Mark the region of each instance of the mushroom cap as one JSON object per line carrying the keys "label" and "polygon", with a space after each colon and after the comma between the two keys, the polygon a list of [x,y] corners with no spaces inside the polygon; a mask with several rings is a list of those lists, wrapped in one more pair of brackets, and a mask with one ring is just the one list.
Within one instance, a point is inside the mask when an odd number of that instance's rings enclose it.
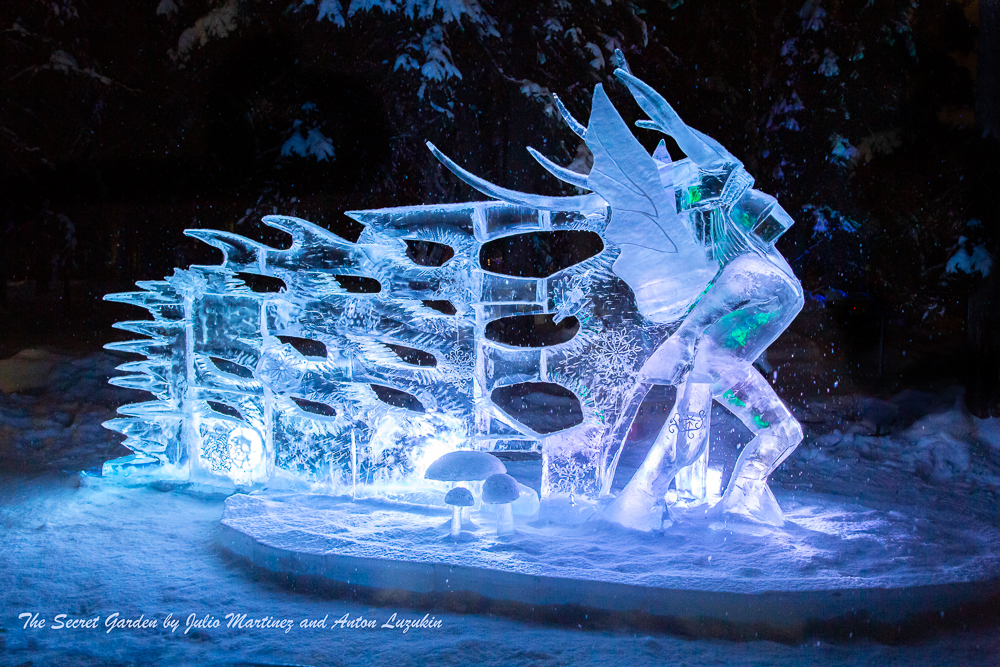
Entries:
{"label": "mushroom cap", "polygon": [[471,491],[463,487],[457,487],[450,490],[445,496],[444,501],[448,506],[468,507],[474,505],[474,499]]}
{"label": "mushroom cap", "polygon": [[520,495],[520,490],[517,482],[512,476],[502,473],[489,476],[484,482],[482,496],[483,502],[491,504],[500,504],[509,503],[517,500]]}
{"label": "mushroom cap", "polygon": [[507,472],[504,464],[496,457],[485,452],[473,451],[455,451],[444,455],[433,462],[428,468],[425,474],[426,479],[441,481],[481,481],[494,474]]}

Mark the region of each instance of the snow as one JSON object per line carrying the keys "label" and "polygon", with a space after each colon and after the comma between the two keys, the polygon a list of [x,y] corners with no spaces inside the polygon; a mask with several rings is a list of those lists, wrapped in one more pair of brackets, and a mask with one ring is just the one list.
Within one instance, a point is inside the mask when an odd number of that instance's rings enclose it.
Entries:
{"label": "snow", "polygon": [[228,0],[224,5],[215,8],[205,15],[196,20],[193,26],[183,31],[178,40],[176,51],[172,54],[175,59],[183,60],[190,56],[192,51],[198,47],[203,46],[214,38],[218,39],[225,38],[237,29],[238,3],[234,0]]}
{"label": "snow", "polygon": [[[562,627],[538,623],[534,616],[519,619],[408,608],[392,599],[383,606],[361,601],[323,599],[285,586],[244,567],[212,548],[222,509],[222,497],[174,491],[159,492],[152,486],[123,487],[94,478],[5,476],[0,476],[0,523],[4,528],[4,548],[0,553],[0,607],[4,610],[0,640],[0,663],[49,665],[223,664],[306,665],[355,664],[599,665],[726,664],[757,665],[831,664],[938,665],[945,654],[957,664],[987,664],[1000,648],[1000,635],[994,631],[964,631],[899,647],[862,640],[842,641],[811,640],[801,643],[699,641],[599,625],[567,614]],[[230,613],[247,614],[248,618],[306,619],[375,618],[381,627],[395,612],[398,619],[420,619],[426,613],[443,623],[436,630],[363,629],[239,629],[225,627],[224,616]],[[36,612],[51,623],[56,614],[87,618],[101,617],[99,630],[27,631],[17,617],[21,612]],[[129,618],[147,617],[161,621],[158,629],[107,631],[103,624],[113,612]],[[190,613],[200,619],[210,615],[223,621],[219,628],[184,630]],[[169,613],[182,622],[175,632],[164,629],[161,623]]]}
{"label": "snow", "polygon": [[799,16],[803,22],[803,30],[821,31],[823,27],[823,20],[826,15],[825,11],[821,6],[821,0],[807,0],[799,12]]}
{"label": "snow", "polygon": [[[894,588],[986,580],[998,570],[1000,530],[975,517],[959,517],[925,507],[870,507],[843,498],[799,491],[778,493],[787,521],[783,528],[720,521],[700,508],[675,511],[676,522],[662,531],[644,533],[593,520],[578,524],[562,523],[549,507],[538,521],[518,520],[514,538],[498,538],[490,528],[495,523],[492,507],[472,513],[473,522],[482,526],[460,543],[452,543],[442,522],[451,512],[445,508],[419,508],[377,499],[355,500],[317,495],[268,492],[233,496],[227,501],[223,524],[246,533],[262,544],[294,553],[376,558],[413,563],[443,564],[484,569],[488,587],[491,572],[520,574],[563,581],[549,585],[557,602],[570,603],[587,582],[604,582],[655,589],[742,593]],[[874,616],[903,610],[871,610]]]}
{"label": "snow", "polygon": [[100,466],[104,460],[128,454],[128,450],[118,445],[117,438],[100,425],[114,416],[116,407],[136,394],[107,384],[108,376],[115,374],[114,367],[127,359],[126,355],[97,354],[81,358],[75,358],[43,350],[26,350],[0,363],[0,460],[8,470],[20,468],[75,471]]}
{"label": "snow", "polygon": [[979,244],[973,247],[971,253],[964,247],[965,237],[960,237],[958,249],[947,262],[945,269],[946,273],[955,273],[962,272],[968,274],[979,273],[984,277],[988,276],[992,268],[992,258],[984,244]]}
{"label": "snow", "polygon": [[327,161],[334,159],[335,151],[331,139],[324,135],[318,127],[314,127],[307,129],[303,128],[301,121],[295,120],[293,126],[293,132],[282,145],[280,152],[282,156],[298,155],[302,157],[314,156],[317,161]]}
{"label": "snow", "polygon": [[839,73],[839,68],[837,64],[837,56],[828,47],[824,53],[824,58],[818,69],[818,72],[823,75],[828,77],[835,76]]}
{"label": "snow", "polygon": [[[51,353],[56,361],[44,388],[0,396],[0,461],[36,472],[0,473],[0,610],[0,664],[75,665],[198,664],[319,665],[342,664],[612,665],[715,664],[766,665],[991,665],[1000,651],[1000,631],[991,626],[923,622],[902,636],[884,635],[891,643],[823,634],[788,637],[786,642],[691,639],[690,627],[675,636],[574,614],[573,610],[494,615],[479,607],[451,608],[413,606],[404,598],[344,593],[339,600],[322,596],[233,559],[216,547],[226,495],[195,486],[143,483],[57,472],[99,467],[101,462],[122,454],[117,436],[98,425],[131,395],[104,382],[124,356],[103,353],[77,358]],[[778,547],[756,529],[722,525],[682,534],[680,524],[661,535],[623,532],[639,573],[618,573],[630,579],[662,576],[664,561],[678,572],[685,559],[695,579],[723,587],[759,587],[761,580],[795,576],[803,587],[834,578],[878,577],[900,581],[921,573],[952,581],[975,576],[976,562],[986,568],[995,559],[996,499],[1000,483],[1000,419],[980,420],[966,416],[955,393],[909,392],[882,400],[894,407],[880,416],[859,397],[845,396],[794,406],[806,426],[807,440],[781,467],[772,482],[791,524],[775,535],[805,549],[797,571],[771,571]],[[483,520],[473,547],[504,546],[489,552],[496,558],[520,551],[528,560],[545,556],[531,553],[530,521],[517,520],[520,535],[505,543],[490,534],[491,521]],[[100,619],[99,629],[31,630],[17,616],[36,612],[51,625],[56,614]],[[969,451],[969,468],[949,467],[946,480],[933,476],[934,449],[953,438]],[[226,628],[226,613],[296,620],[294,628]],[[328,618],[327,624],[346,615],[378,620],[377,629],[300,628],[299,620]],[[741,436],[735,428],[713,446],[711,462],[731,468]],[[122,618],[157,620],[158,628],[106,630],[105,620],[116,612]],[[397,621],[429,617],[441,621],[441,628],[382,628],[395,612]],[[607,542],[608,529],[586,526],[574,539],[587,548]],[[511,474],[537,489],[530,462],[507,462]],[[563,553],[564,567],[580,567],[591,557],[584,549]],[[189,615],[221,619],[219,628],[185,628]],[[647,551],[661,550],[669,539],[673,556],[647,562]],[[645,454],[640,446],[622,455],[622,466],[640,461]],[[445,515],[417,517],[445,534]],[[752,549],[734,570],[736,545]],[[168,614],[181,621],[176,631],[162,628]],[[711,546],[713,566],[697,560]],[[724,417],[713,415],[715,427],[726,432]],[[400,542],[384,542],[400,550],[407,539],[403,530]],[[920,439],[938,437],[940,442],[919,447]]]}
{"label": "snow", "polygon": [[[342,9],[340,0],[319,0],[317,7],[317,21],[321,21],[325,19],[332,21],[336,26],[343,27],[346,25]],[[303,5],[313,5],[315,0],[303,0]]]}
{"label": "snow", "polygon": [[48,384],[50,375],[56,362],[56,357],[46,350],[26,349],[8,359],[0,361],[0,391],[8,394],[43,388]]}

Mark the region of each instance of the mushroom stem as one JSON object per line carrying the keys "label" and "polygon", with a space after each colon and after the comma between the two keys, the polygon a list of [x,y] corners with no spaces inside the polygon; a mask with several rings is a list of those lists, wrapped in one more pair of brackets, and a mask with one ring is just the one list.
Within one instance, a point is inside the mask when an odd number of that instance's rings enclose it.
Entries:
{"label": "mushroom stem", "polygon": [[504,503],[497,506],[498,527],[497,532],[498,536],[514,534],[514,527],[512,509],[511,503]]}
{"label": "mushroom stem", "polygon": [[462,520],[461,522],[462,507],[456,506],[453,509],[453,515],[451,521],[451,529],[450,531],[451,537],[456,538],[460,536]]}

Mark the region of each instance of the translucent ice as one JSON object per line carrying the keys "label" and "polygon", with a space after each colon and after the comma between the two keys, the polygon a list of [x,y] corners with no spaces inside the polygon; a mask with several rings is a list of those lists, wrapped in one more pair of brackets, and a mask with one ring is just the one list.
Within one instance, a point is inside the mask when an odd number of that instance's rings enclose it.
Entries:
{"label": "translucent ice", "polygon": [[[771,523],[782,521],[765,479],[802,438],[798,425],[752,364],[802,307],[801,289],[772,243],[793,222],[774,199],[756,190],[740,162],[714,140],[686,126],[662,97],[628,72],[621,58],[616,73],[651,119],[639,124],[670,134],[688,157],[674,162],[662,145],[647,155],[598,85],[586,128],[559,107],[595,156],[589,176],[572,172],[531,151],[552,174],[589,192],[568,198],[533,195],[498,187],[467,172],[431,146],[446,166],[494,201],[348,212],[366,227],[355,244],[301,219],[270,215],[263,222],[292,236],[290,248],[272,248],[228,232],[195,229],[186,232],[223,251],[223,264],[179,270],[163,281],[139,283],[142,291],[107,297],[148,308],[154,319],[117,325],[149,338],[108,347],[146,356],[120,368],[135,373],[114,383],[153,392],[157,400],[123,407],[108,426],[124,434],[137,462],[160,463],[162,471],[210,482],[319,485],[328,490],[360,494],[410,494],[423,486],[428,465],[451,450],[535,452],[542,459],[542,501],[558,496],[594,505],[607,501],[604,516],[641,529],[660,514],[671,482],[685,502],[705,501],[711,402],[718,399],[754,433],[724,494],[721,509]],[[646,392],[652,384],[677,384],[679,397],[646,460],[626,487],[612,499],[612,483],[627,431]],[[518,266],[516,247],[553,247],[545,266]],[[255,290],[261,275],[280,282],[279,291]]]}

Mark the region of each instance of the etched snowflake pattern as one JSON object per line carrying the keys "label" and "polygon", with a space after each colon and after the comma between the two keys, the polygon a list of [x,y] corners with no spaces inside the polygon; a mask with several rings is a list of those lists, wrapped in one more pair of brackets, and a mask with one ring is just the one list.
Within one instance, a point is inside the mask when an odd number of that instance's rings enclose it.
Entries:
{"label": "etched snowflake pattern", "polygon": [[566,287],[562,289],[556,294],[555,298],[556,316],[559,321],[580,311],[589,301],[586,288],[591,281],[588,274],[586,273],[574,278]]}
{"label": "etched snowflake pattern", "polygon": [[299,471],[305,471],[309,469],[319,453],[311,446],[312,442],[305,442],[301,439],[290,439],[278,453],[278,465],[284,468]]}
{"label": "etched snowflake pattern", "polygon": [[444,356],[448,363],[442,379],[453,387],[460,393],[467,395],[471,395],[475,360],[475,355],[473,351],[464,349],[456,346]]}
{"label": "etched snowflake pattern", "polygon": [[608,388],[615,387],[622,387],[631,382],[634,376],[636,364],[640,353],[640,346],[622,329],[607,329],[600,334],[594,344],[591,360],[593,372],[598,385]]}
{"label": "etched snowflake pattern", "polygon": [[301,357],[290,345],[285,344],[268,351],[260,365],[259,371],[262,381],[271,389],[279,393],[287,392],[297,386],[305,371],[300,367]]}
{"label": "etched snowflake pattern", "polygon": [[550,490],[554,493],[579,494],[593,495],[597,488],[593,466],[584,461],[579,461],[572,457],[551,457],[548,462]]}

